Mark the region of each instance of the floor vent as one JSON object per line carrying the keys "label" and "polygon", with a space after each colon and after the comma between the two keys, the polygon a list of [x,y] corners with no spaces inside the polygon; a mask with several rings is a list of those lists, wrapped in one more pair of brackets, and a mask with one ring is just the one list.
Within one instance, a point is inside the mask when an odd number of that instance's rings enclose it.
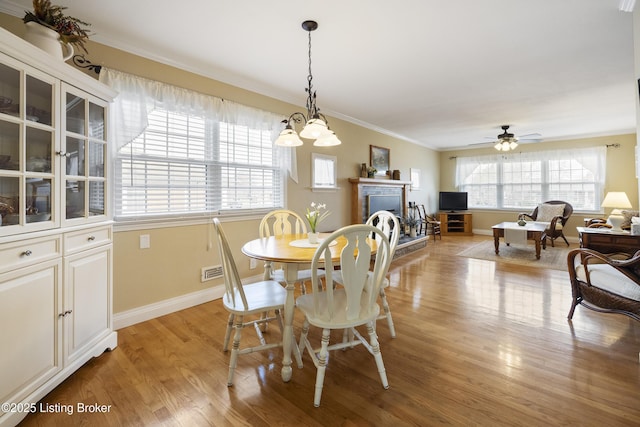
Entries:
{"label": "floor vent", "polygon": [[201,282],[203,282],[211,280],[222,277],[223,275],[222,265],[217,265],[217,266],[205,267],[201,269]]}

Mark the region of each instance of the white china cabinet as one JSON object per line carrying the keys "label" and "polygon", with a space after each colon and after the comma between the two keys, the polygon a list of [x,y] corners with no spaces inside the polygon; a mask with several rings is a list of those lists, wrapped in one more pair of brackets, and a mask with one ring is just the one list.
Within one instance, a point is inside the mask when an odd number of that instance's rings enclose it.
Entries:
{"label": "white china cabinet", "polygon": [[117,335],[112,326],[112,230],[108,192],[108,139],[107,131],[109,104],[116,94],[95,79],[44,52],[5,30],[0,28],[0,343],[0,426],[14,426],[30,411],[37,410],[38,401],[91,358],[117,346]]}

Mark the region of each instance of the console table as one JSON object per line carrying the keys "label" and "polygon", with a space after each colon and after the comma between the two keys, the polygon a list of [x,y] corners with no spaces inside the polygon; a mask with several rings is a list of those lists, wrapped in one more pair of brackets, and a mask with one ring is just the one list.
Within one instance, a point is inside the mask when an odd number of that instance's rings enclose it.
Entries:
{"label": "console table", "polygon": [[580,243],[580,247],[592,249],[602,253],[623,252],[633,254],[640,249],[640,235],[632,235],[626,231],[614,231],[610,229],[596,228],[577,227],[578,234]]}

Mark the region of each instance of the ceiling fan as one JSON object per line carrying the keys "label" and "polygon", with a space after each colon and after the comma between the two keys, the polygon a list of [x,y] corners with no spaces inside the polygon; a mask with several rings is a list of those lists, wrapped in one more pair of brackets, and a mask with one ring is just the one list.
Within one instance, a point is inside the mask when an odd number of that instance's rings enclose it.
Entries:
{"label": "ceiling fan", "polygon": [[541,134],[537,133],[532,133],[518,136],[518,137],[508,131],[510,126],[511,125],[502,125],[501,128],[504,132],[497,136],[494,147],[499,151],[507,151],[515,149],[518,145],[519,141],[521,143],[541,142]]}

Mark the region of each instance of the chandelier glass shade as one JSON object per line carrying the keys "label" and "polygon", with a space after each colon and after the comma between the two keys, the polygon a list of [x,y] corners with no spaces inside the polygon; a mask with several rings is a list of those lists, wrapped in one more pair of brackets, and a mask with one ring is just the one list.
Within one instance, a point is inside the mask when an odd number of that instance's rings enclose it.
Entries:
{"label": "chandelier glass shade", "polygon": [[494,146],[495,149],[499,151],[508,151],[513,150],[518,146],[516,138],[506,138],[504,139],[500,139]]}
{"label": "chandelier glass shade", "polygon": [[[308,86],[304,91],[307,92],[306,115],[300,112],[296,112],[290,115],[288,119],[283,120],[282,123],[286,124],[285,128],[276,140],[274,145],[291,147],[303,145],[301,138],[315,140],[314,146],[330,146],[342,144],[341,142],[329,127],[326,117],[320,113],[316,103],[316,93],[313,89],[312,85],[311,58],[311,32],[318,28],[318,24],[314,21],[303,21],[302,27],[308,34],[309,73],[307,78]],[[298,124],[305,123],[305,124],[299,135],[295,132],[294,126],[297,122]]]}
{"label": "chandelier glass shade", "polygon": [[276,141],[276,145],[283,146],[292,147],[304,145],[302,141],[297,134],[288,123],[285,128],[280,134]]}

